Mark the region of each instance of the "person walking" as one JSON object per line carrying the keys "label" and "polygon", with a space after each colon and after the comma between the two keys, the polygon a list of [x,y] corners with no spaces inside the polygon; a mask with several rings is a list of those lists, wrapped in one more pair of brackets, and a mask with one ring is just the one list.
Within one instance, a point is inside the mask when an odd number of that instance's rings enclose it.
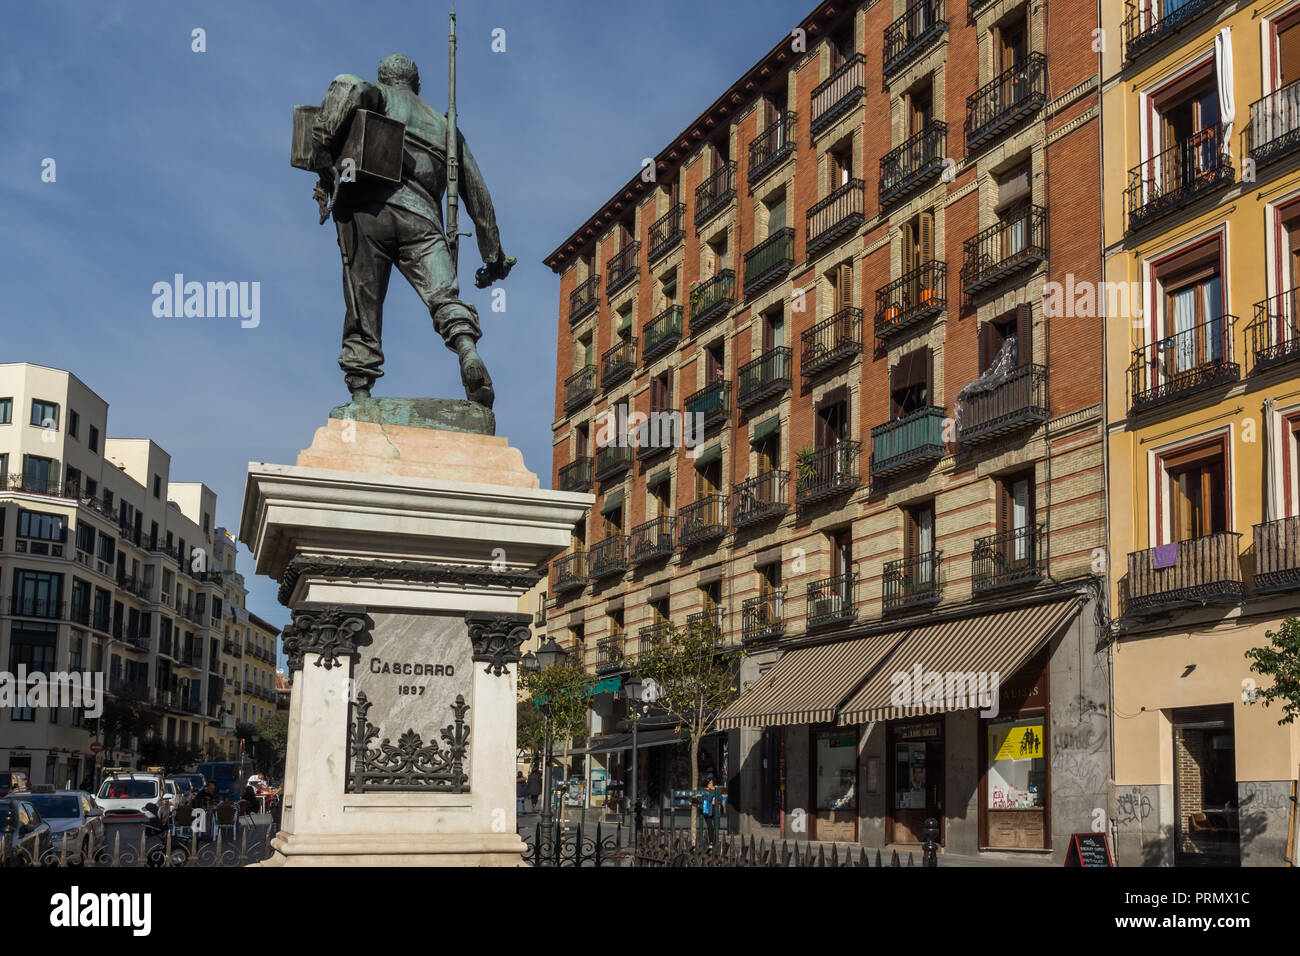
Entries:
{"label": "person walking", "polygon": [[541,794],[543,785],[542,774],[534,767],[529,775],[527,783],[527,792],[530,799],[532,811],[536,813],[538,805],[538,799]]}
{"label": "person walking", "polygon": [[523,775],[522,771],[517,771],[516,782],[516,808],[517,814],[522,815],[525,811],[525,797],[527,797],[529,792],[529,786]]}

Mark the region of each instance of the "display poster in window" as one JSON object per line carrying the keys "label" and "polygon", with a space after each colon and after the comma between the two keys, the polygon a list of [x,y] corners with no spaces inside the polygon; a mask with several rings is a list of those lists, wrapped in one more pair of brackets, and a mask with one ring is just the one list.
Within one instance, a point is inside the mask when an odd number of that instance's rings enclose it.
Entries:
{"label": "display poster in window", "polygon": [[1045,806],[1046,762],[1043,718],[1039,717],[1019,721],[991,724],[988,728],[988,749],[989,759],[988,790],[989,810],[1039,809]]}

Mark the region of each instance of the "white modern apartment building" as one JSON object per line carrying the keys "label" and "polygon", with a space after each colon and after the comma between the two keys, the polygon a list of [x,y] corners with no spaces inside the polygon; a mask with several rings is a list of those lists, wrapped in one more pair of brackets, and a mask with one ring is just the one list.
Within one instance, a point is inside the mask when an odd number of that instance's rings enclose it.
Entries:
{"label": "white modern apartment building", "polygon": [[33,784],[76,785],[95,769],[94,742],[105,744],[101,765],[145,764],[151,740],[198,749],[211,759],[224,759],[237,753],[236,726],[246,697],[240,665],[251,632],[243,578],[235,569],[235,540],[215,524],[216,494],[202,483],[172,482],[170,455],[151,440],[107,438],[107,403],[70,372],[27,363],[0,364],[0,669],[16,672],[89,671],[103,673],[109,718],[129,711],[138,733],[116,733],[77,710],[12,706],[0,709],[0,768],[28,770]]}

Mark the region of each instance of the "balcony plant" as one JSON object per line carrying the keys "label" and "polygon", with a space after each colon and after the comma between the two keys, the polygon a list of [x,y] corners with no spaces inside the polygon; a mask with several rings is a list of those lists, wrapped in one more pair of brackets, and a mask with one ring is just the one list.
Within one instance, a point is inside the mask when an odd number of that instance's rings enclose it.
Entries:
{"label": "balcony plant", "polygon": [[801,495],[809,493],[813,488],[820,477],[815,450],[809,446],[804,446],[796,455],[797,483],[798,491]]}

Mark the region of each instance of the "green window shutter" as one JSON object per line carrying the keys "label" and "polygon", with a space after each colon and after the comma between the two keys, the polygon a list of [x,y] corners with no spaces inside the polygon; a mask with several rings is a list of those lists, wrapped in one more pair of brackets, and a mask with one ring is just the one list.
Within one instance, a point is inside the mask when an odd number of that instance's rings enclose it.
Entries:
{"label": "green window shutter", "polygon": [[623,499],[623,493],[621,490],[612,493],[606,496],[602,509],[602,514],[608,514],[620,507]]}
{"label": "green window shutter", "polygon": [[698,469],[706,466],[720,460],[722,456],[722,451],[720,443],[714,445],[702,452],[694,462],[694,467]]}
{"label": "green window shutter", "polygon": [[757,445],[774,434],[779,433],[780,425],[779,415],[773,415],[768,419],[760,423],[751,430],[750,445]]}
{"label": "green window shutter", "polygon": [[652,488],[670,481],[670,470],[667,466],[652,474],[646,478],[646,488]]}

